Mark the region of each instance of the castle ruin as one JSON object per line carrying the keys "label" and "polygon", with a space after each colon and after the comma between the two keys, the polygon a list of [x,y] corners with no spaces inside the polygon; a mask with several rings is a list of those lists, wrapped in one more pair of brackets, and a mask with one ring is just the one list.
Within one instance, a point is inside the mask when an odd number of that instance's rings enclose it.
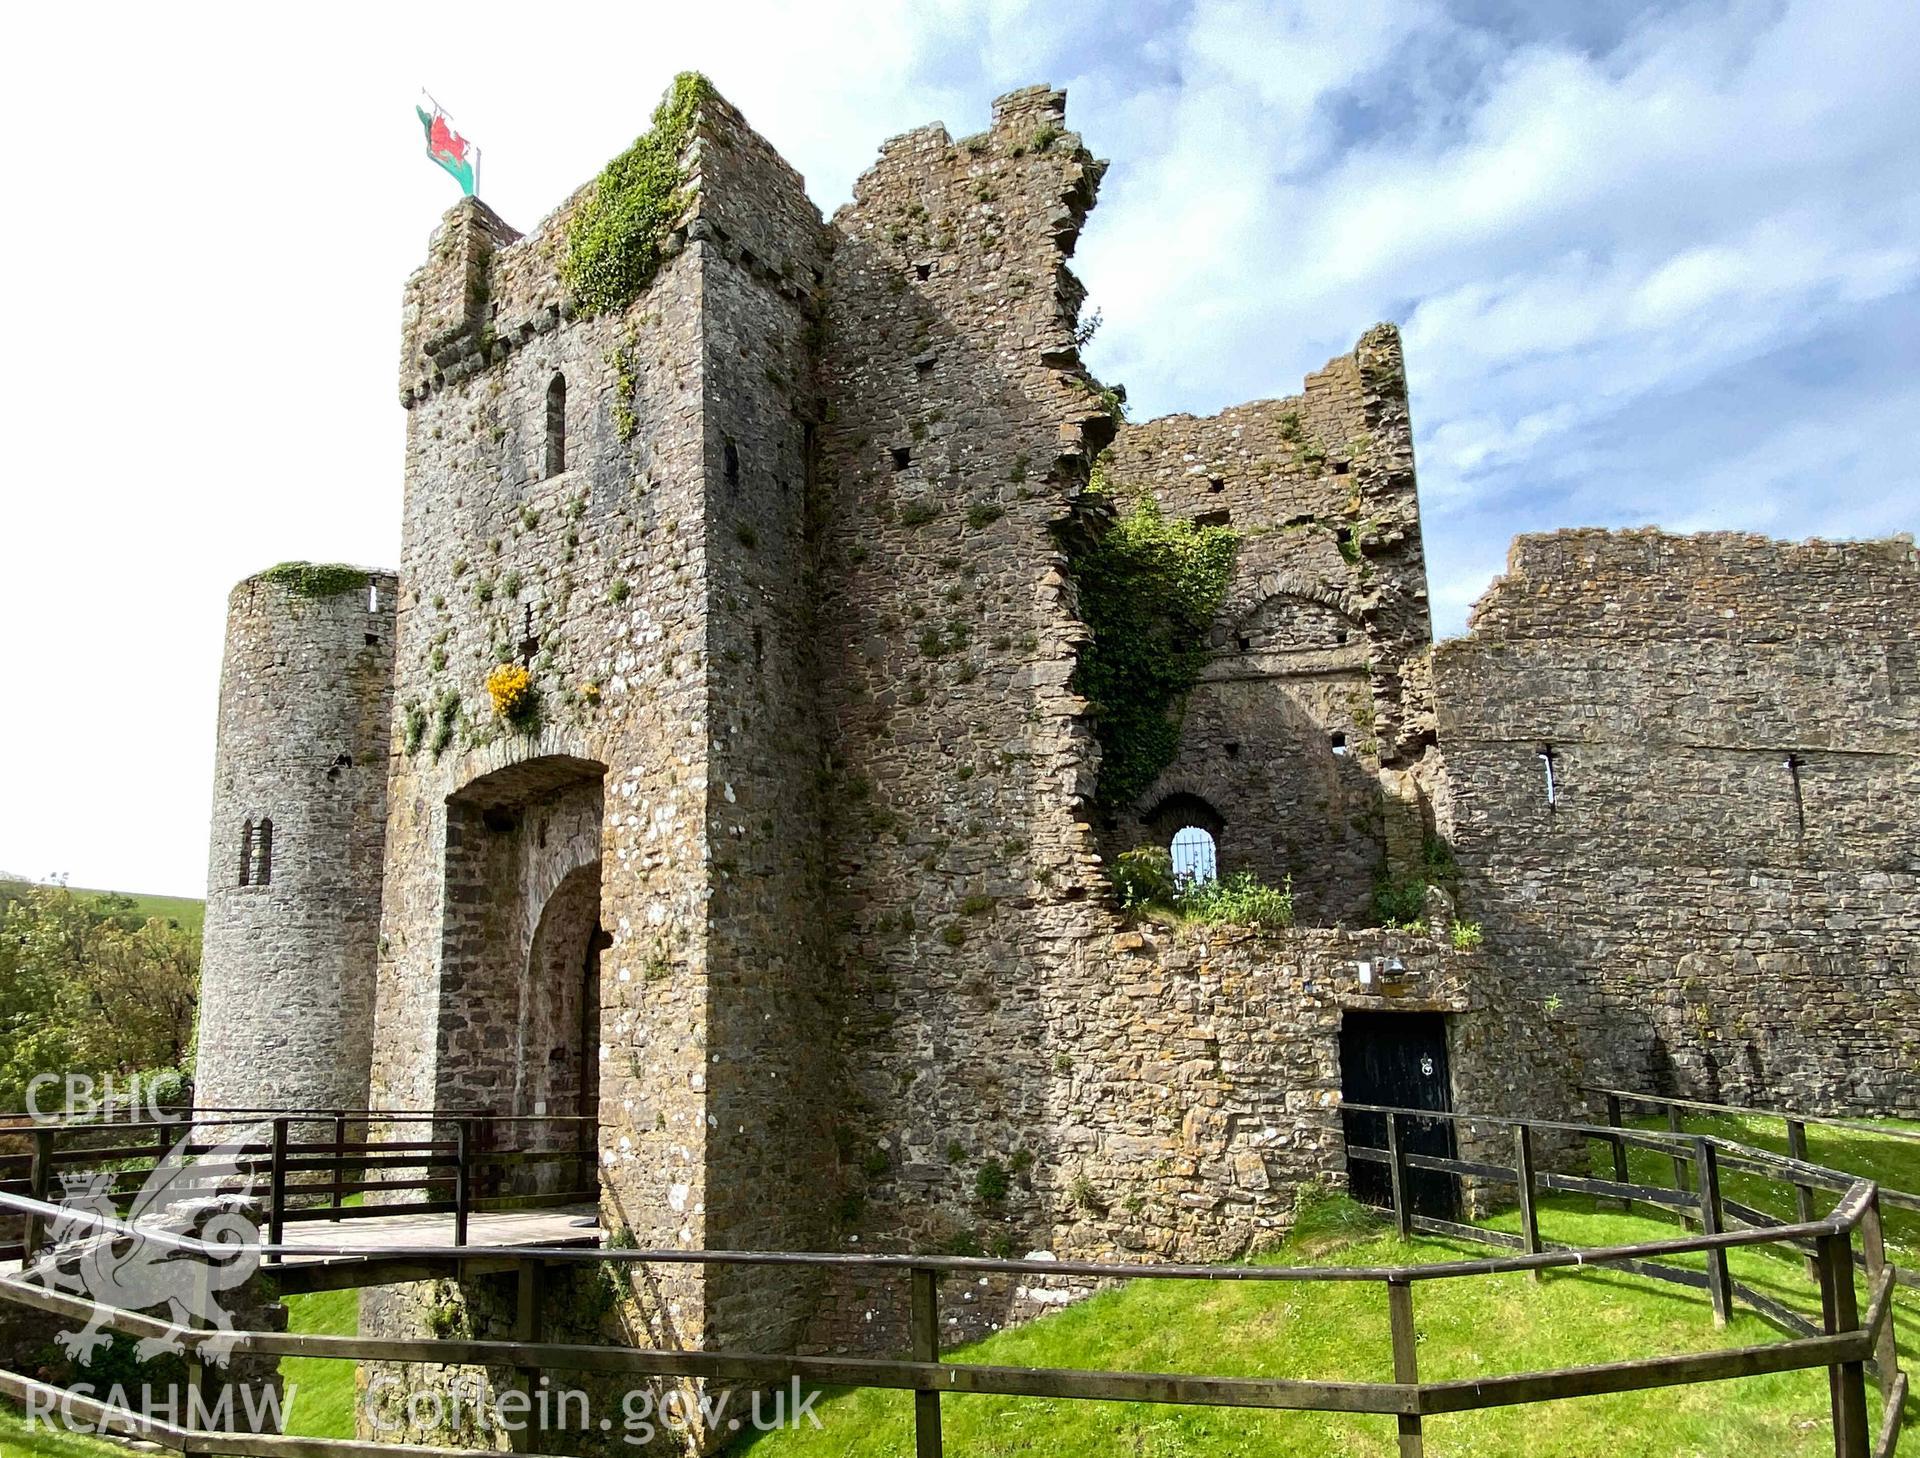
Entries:
{"label": "castle ruin", "polygon": [[[1579,531],[1520,539],[1464,638],[1432,644],[1404,367],[1397,332],[1379,325],[1287,399],[1131,423],[1079,358],[1083,290],[1067,265],[1105,169],[1066,126],[1064,93],[1035,87],[996,100],[989,130],[957,141],[937,124],[890,140],[846,207],[824,222],[792,168],[717,94],[694,98],[662,257],[626,302],[590,310],[568,283],[570,238],[592,185],[523,237],[475,199],[448,213],[404,295],[399,393],[409,421],[399,573],[263,573],[231,599],[211,849],[199,1092],[206,1104],[447,1109],[592,1117],[604,1223],[646,1247],[991,1251],[1204,1259],[1236,1257],[1284,1228],[1301,1182],[1345,1170],[1339,1103],[1369,1058],[1409,1051],[1455,1109],[1547,1115],[1575,1108],[1582,1080],[1837,1111],[1920,1112],[1920,832],[1920,563],[1910,540],[1792,545],[1748,536]],[[1102,797],[1099,709],[1083,695],[1082,549],[1139,506],[1234,534],[1233,566],[1169,756],[1124,804]],[[642,1320],[656,1337],[702,1344],[870,1348],[899,1342],[897,1298],[718,1270],[682,1273]],[[1296,924],[1286,931],[1141,924],[1118,907],[1110,870],[1120,852],[1197,833],[1219,869],[1292,886]],[[1412,887],[1437,914],[1418,931],[1377,926],[1380,889]],[[418,1331],[417,1301],[370,1292],[369,1326]],[[1032,1293],[987,1288],[973,1329],[1033,1310]],[[1453,906],[1484,933],[1477,947],[1433,934]],[[528,682],[498,713],[488,678],[515,667]]]}

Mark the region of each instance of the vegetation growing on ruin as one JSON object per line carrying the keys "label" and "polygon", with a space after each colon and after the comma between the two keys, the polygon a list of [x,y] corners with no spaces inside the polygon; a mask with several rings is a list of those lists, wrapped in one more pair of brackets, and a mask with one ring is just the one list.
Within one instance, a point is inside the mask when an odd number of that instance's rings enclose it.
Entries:
{"label": "vegetation growing on ruin", "polygon": [[276,584],[297,595],[315,599],[326,598],[368,587],[370,576],[366,570],[343,564],[317,564],[304,561],[286,561],[259,574],[258,580]]}
{"label": "vegetation growing on ruin", "polygon": [[1451,898],[1456,892],[1458,876],[1457,864],[1450,843],[1440,835],[1428,834],[1423,841],[1421,866],[1417,870],[1397,875],[1382,874],[1375,882],[1371,905],[1375,923],[1386,927],[1416,930],[1422,929],[1426,916],[1428,886],[1440,886]]}
{"label": "vegetation growing on ruin", "polygon": [[416,752],[424,741],[428,719],[425,709],[416,701],[405,706],[403,713],[404,732],[403,737],[403,751],[410,755]]}
{"label": "vegetation growing on ruin", "polygon": [[1165,517],[1156,501],[1146,496],[1096,540],[1075,548],[1072,565],[1078,588],[1081,614],[1092,633],[1076,670],[1075,687],[1092,705],[1096,732],[1103,752],[1098,791],[1100,801],[1111,810],[1136,801],[1176,755],[1185,701],[1209,655],[1211,622],[1227,590],[1239,539],[1234,529]]}
{"label": "vegetation growing on ruin", "polygon": [[680,162],[698,109],[713,94],[710,82],[697,72],[680,73],[653,115],[653,127],[607,164],[569,224],[560,275],[584,314],[593,315],[625,307],[645,289],[661,263],[668,234],[687,204],[686,175]]}
{"label": "vegetation growing on ruin", "polygon": [[447,692],[436,702],[433,719],[433,729],[429,744],[433,758],[437,761],[454,739],[461,706],[461,698],[457,693]]}
{"label": "vegetation growing on ruin", "polygon": [[1122,909],[1177,922],[1283,929],[1293,926],[1294,912],[1290,880],[1281,887],[1269,886],[1247,871],[1204,881],[1174,875],[1169,850],[1160,846],[1145,846],[1120,854],[1111,873]]}
{"label": "vegetation growing on ruin", "polygon": [[500,663],[488,675],[486,686],[495,713],[503,720],[518,727],[529,727],[537,718],[538,698],[530,672],[519,663]]}

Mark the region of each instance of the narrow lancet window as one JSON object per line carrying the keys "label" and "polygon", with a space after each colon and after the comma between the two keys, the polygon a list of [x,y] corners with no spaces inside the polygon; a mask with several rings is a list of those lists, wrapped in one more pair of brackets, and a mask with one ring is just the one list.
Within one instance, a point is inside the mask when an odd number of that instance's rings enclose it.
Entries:
{"label": "narrow lancet window", "polygon": [[548,386],[546,401],[546,476],[552,477],[566,471],[566,384],[563,375],[556,374]]}

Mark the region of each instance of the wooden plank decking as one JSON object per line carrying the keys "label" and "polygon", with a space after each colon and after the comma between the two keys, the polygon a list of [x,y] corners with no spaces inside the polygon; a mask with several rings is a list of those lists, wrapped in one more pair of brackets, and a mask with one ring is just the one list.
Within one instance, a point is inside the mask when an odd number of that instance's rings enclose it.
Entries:
{"label": "wooden plank decking", "polygon": [[[471,1272],[512,1266],[512,1260],[470,1255],[460,1262],[450,1255],[454,1237],[453,1214],[398,1213],[390,1216],[292,1223],[286,1228],[281,1245],[290,1249],[278,1267],[282,1289],[292,1292],[390,1283],[452,1273],[457,1265]],[[598,1225],[598,1209],[589,1203],[539,1209],[473,1213],[469,1218],[467,1249],[533,1246],[583,1248],[603,1245],[605,1233]],[[0,1263],[0,1277],[17,1274],[22,1264],[18,1260]],[[350,1255],[334,1254],[343,1247],[360,1253]]]}

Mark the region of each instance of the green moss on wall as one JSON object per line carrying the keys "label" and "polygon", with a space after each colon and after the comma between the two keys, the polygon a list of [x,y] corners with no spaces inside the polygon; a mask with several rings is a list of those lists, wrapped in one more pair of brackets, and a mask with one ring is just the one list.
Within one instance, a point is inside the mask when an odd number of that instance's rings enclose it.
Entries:
{"label": "green moss on wall", "polygon": [[370,582],[370,574],[365,570],[342,564],[316,564],[303,561],[287,561],[279,564],[259,574],[256,580],[276,584],[297,595],[313,598],[327,598],[351,591],[364,590]]}
{"label": "green moss on wall", "polygon": [[711,84],[699,73],[680,73],[653,116],[653,127],[606,165],[569,225],[560,274],[584,314],[592,315],[624,307],[643,291],[658,268],[667,236],[686,204],[686,179],[680,160],[700,105],[713,94]]}
{"label": "green moss on wall", "polygon": [[1133,804],[1174,758],[1186,699],[1209,655],[1211,622],[1227,590],[1239,540],[1234,530],[1164,517],[1156,500],[1146,497],[1102,536],[1073,553],[1082,616],[1093,636],[1080,657],[1074,686],[1090,701],[1103,754],[1097,795],[1103,805],[1116,809]]}

